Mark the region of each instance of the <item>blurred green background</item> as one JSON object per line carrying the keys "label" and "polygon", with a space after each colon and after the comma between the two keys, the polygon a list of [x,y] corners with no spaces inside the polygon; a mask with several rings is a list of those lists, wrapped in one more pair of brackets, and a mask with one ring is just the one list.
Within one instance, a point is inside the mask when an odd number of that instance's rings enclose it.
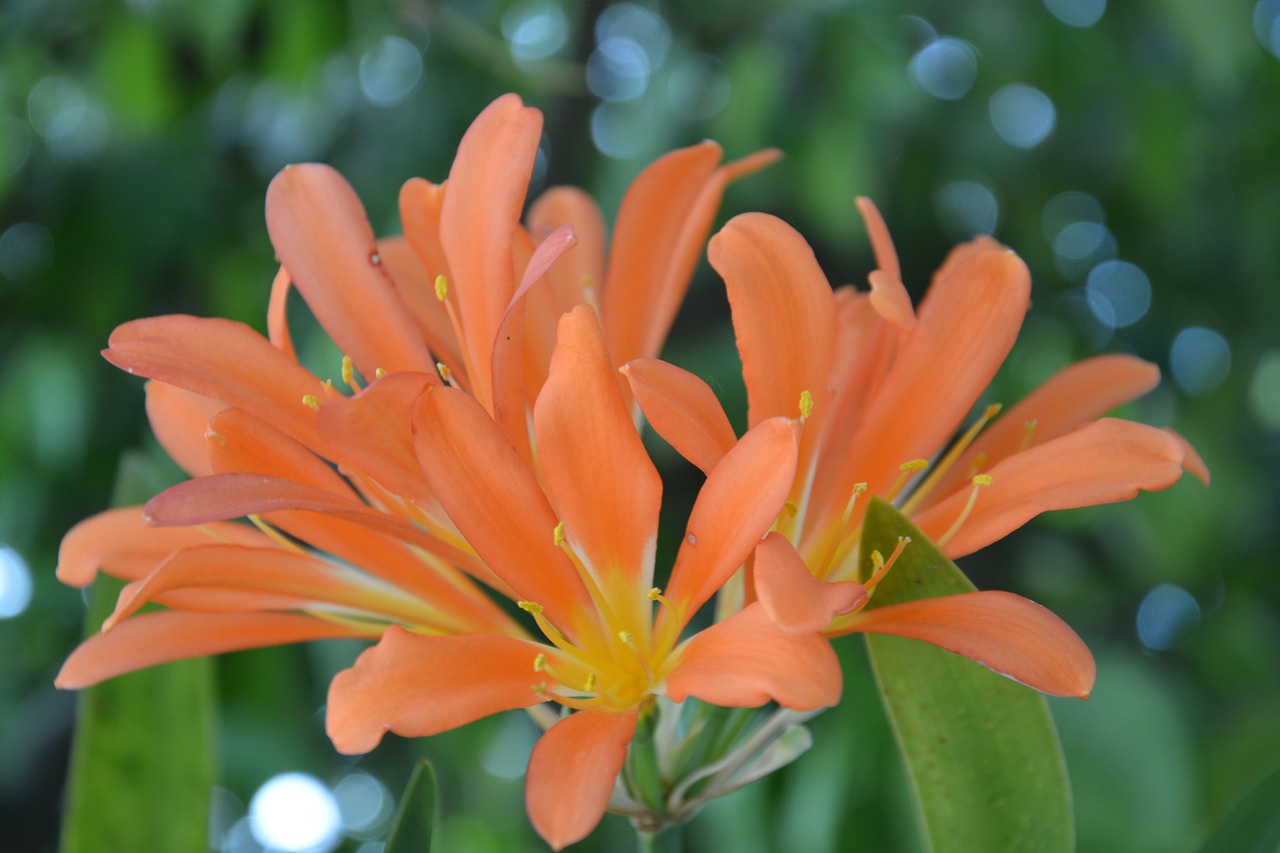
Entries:
{"label": "blurred green background", "polygon": [[[1125,505],[1057,514],[960,563],[979,585],[1012,589],[1052,607],[1079,631],[1099,657],[1099,686],[1089,702],[1053,701],[1074,786],[1081,851],[1190,851],[1256,781],[1280,764],[1280,488],[1280,12],[1280,0],[1229,3],[1060,0],[947,2],[710,0],[701,3],[353,2],[7,0],[0,16],[0,848],[26,852],[55,850],[76,697],[53,690],[53,675],[84,629],[83,596],[53,579],[58,539],[74,522],[110,505],[123,456],[133,484],[174,479],[144,424],[141,382],[112,369],[96,354],[119,322],[170,311],[235,317],[262,328],[274,264],[261,213],[267,181],[285,163],[319,159],[338,167],[359,191],[379,232],[397,232],[396,191],[409,176],[443,179],[462,131],[492,97],[514,90],[547,116],[535,187],[571,182],[591,189],[610,218],[628,181],[661,152],[712,137],[733,157],[777,145],[786,158],[728,191],[722,216],[758,209],[784,216],[808,237],[834,284],[863,281],[873,262],[851,199],[871,195],[887,218],[915,297],[953,242],[987,231],[1017,250],[1032,268],[1034,309],[989,399],[1010,403],[1070,361],[1101,352],[1133,352],[1162,366],[1164,384],[1123,414],[1182,432],[1214,471],[1211,490],[1191,480]],[[334,754],[323,734],[324,684],[356,650],[339,644],[237,654],[219,661],[212,850],[262,851],[244,818],[255,791],[276,775],[304,771],[336,795],[345,822],[331,844],[374,853],[414,758],[430,756],[442,778],[441,851],[537,849],[522,808],[523,767],[535,730],[517,714],[423,741],[389,743],[358,762]],[[898,760],[857,639],[840,643],[849,674],[844,704],[813,722],[817,748],[785,771],[715,804],[684,831],[685,850],[914,850],[919,846]],[[713,379],[731,410],[744,408],[722,286],[703,263],[666,356]],[[673,496],[697,486],[690,470],[658,441],[653,444]],[[581,850],[631,846],[631,828],[611,816]]]}

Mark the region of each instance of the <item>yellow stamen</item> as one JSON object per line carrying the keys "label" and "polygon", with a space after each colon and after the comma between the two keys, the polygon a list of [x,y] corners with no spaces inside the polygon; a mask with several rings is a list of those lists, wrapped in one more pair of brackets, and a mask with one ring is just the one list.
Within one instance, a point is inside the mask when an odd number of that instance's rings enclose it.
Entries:
{"label": "yellow stamen", "polygon": [[307,394],[302,397],[302,403],[311,408],[317,410],[320,408],[320,400],[314,395]]}
{"label": "yellow stamen", "polygon": [[874,591],[879,582],[883,579],[896,563],[908,544],[912,541],[910,537],[899,537],[897,544],[889,559],[885,560],[878,550],[873,550],[871,557],[873,571],[871,576],[864,585],[868,593],[868,599]]}
{"label": "yellow stamen", "polygon": [[943,536],[939,537],[936,543],[939,548],[944,548],[960,529],[967,519],[975,506],[978,494],[981,487],[992,485],[993,480],[990,474],[980,474],[972,478],[973,487],[968,500],[960,515]]}
{"label": "yellow stamen", "polygon": [[453,380],[453,375],[451,370],[447,365],[442,362],[437,362],[436,365],[437,370],[442,380],[449,385],[456,387],[456,385]]}
{"label": "yellow stamen", "polygon": [[812,413],[814,405],[814,401],[812,393],[806,389],[801,392],[799,403],[799,407],[801,415],[801,419],[804,420],[810,417]]}
{"label": "yellow stamen", "polygon": [[444,275],[440,274],[435,278],[434,289],[436,297],[439,301],[443,302],[447,299],[448,291],[447,281]]}
{"label": "yellow stamen", "polygon": [[1025,432],[1020,448],[1020,452],[1024,451],[1030,447],[1037,424],[1037,420],[1032,419],[1024,424]]}
{"label": "yellow stamen", "polygon": [[618,636],[621,642],[628,645],[633,645],[633,637],[630,632],[623,630],[618,632]]}
{"label": "yellow stamen", "polygon": [[584,685],[583,692],[588,693],[594,693],[597,682],[597,677],[595,672],[589,673]]}
{"label": "yellow stamen", "polygon": [[535,672],[541,672],[546,669],[547,661],[547,657],[545,653],[538,653],[534,661],[533,668]]}
{"label": "yellow stamen", "polygon": [[916,474],[930,466],[927,459],[916,459],[903,463],[900,467],[900,477],[885,495],[885,499],[889,501],[895,500],[906,485]]}
{"label": "yellow stamen", "polygon": [[258,515],[250,515],[249,520],[265,534],[279,545],[295,553],[304,553],[303,549],[270,524],[265,521]]}
{"label": "yellow stamen", "polygon": [[517,601],[517,606],[522,610],[536,616],[542,614],[543,610],[542,606],[538,603],[526,600]]}
{"label": "yellow stamen", "polygon": [[383,368],[379,367],[375,369],[375,378],[381,379],[387,375],[387,371]]}
{"label": "yellow stamen", "polygon": [[558,547],[563,547],[565,543],[565,527],[564,522],[559,522],[553,532],[553,543]]}
{"label": "yellow stamen", "polygon": [[343,382],[357,392],[361,389],[354,379],[354,368],[352,360],[349,356],[343,355],[342,361],[341,371]]}
{"label": "yellow stamen", "polygon": [[[910,515],[914,513],[956,461],[969,447],[989,422],[997,416],[1002,407],[999,403],[989,405],[982,414],[952,446],[902,507],[903,514]],[[976,473],[985,461],[985,454],[979,454],[975,461],[975,466],[969,475]]]}

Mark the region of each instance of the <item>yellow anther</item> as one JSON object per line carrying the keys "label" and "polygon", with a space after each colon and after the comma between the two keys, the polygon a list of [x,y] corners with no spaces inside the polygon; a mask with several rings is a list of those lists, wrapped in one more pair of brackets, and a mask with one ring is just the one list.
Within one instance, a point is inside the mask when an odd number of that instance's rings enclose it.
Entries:
{"label": "yellow anther", "polygon": [[806,389],[801,392],[799,403],[799,407],[802,420],[811,416],[814,405],[814,401],[812,393]]}
{"label": "yellow anther", "polygon": [[790,500],[788,500],[783,504],[782,511],[788,518],[793,518],[798,514],[799,510],[798,504]]}
{"label": "yellow anther", "polygon": [[541,672],[545,670],[547,661],[547,656],[543,653],[538,653],[534,661],[533,668],[535,672]]}
{"label": "yellow anther", "polygon": [[886,561],[878,550],[871,553],[872,571],[871,577],[866,581],[865,586],[869,593],[874,591],[877,585],[895,564],[905,548],[911,541],[911,537],[899,537],[894,551]]}
{"label": "yellow anther", "polygon": [[587,678],[583,690],[588,693],[594,692],[597,682],[596,674],[592,671]]}
{"label": "yellow anther", "polygon": [[1033,419],[1028,421],[1024,425],[1025,431],[1023,440],[1020,449],[1022,451],[1027,449],[1031,445],[1035,430],[1037,426],[1037,421]]}
{"label": "yellow anther", "polygon": [[436,277],[434,286],[436,298],[442,302],[447,299],[448,291],[447,283],[445,275],[441,274]]}
{"label": "yellow anther", "polygon": [[922,459],[916,459],[900,464],[900,477],[883,497],[887,500],[894,501],[914,476],[929,466],[928,460]]}
{"label": "yellow anther", "polygon": [[976,486],[989,486],[992,484],[993,480],[992,476],[988,474],[980,474],[972,477],[972,483]]}
{"label": "yellow anther", "polygon": [[375,369],[375,378],[381,379],[387,375],[387,371],[383,368],[379,367]]}
{"label": "yellow anther", "polygon": [[535,602],[526,600],[517,601],[517,606],[524,611],[535,615],[541,615],[543,611],[543,607],[539,604]]}
{"label": "yellow anther", "polygon": [[878,572],[883,566],[885,561],[882,553],[878,550],[873,550],[870,555],[873,572]]}
{"label": "yellow anther", "polygon": [[451,383],[453,376],[451,369],[447,365],[442,362],[437,362],[436,365],[437,370],[442,380],[446,383]]}
{"label": "yellow anther", "polygon": [[547,694],[547,690],[545,684],[541,683],[531,685],[531,688],[537,695],[545,697]]}
{"label": "yellow anther", "polygon": [[625,630],[618,631],[618,637],[622,643],[629,645],[633,642],[633,637],[631,633]]}
{"label": "yellow anther", "polygon": [[661,602],[665,603],[666,601],[661,588],[657,587],[652,587],[647,594],[648,600]]}
{"label": "yellow anther", "polygon": [[994,403],[987,406],[982,419],[984,421],[989,421],[995,417],[1002,409],[1002,404],[998,403]]}
{"label": "yellow anther", "polygon": [[929,464],[928,460],[920,458],[904,463],[900,466],[901,473],[912,473],[926,469]]}
{"label": "yellow anther", "polygon": [[354,369],[352,359],[348,356],[344,355],[342,358],[342,365],[341,369],[343,382],[349,386],[354,387]]}
{"label": "yellow anther", "polygon": [[553,536],[553,543],[558,547],[562,547],[565,542],[565,527],[564,522],[559,522],[554,529]]}
{"label": "yellow anther", "polygon": [[314,395],[307,394],[302,397],[302,403],[310,408],[318,410],[320,407],[320,400]]}

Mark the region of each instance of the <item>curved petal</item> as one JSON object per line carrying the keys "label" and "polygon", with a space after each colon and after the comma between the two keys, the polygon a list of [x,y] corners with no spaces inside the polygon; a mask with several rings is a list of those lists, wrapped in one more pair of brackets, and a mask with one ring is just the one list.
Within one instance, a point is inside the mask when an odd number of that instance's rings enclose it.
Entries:
{"label": "curved petal", "polygon": [[539,463],[555,511],[565,526],[565,535],[606,593],[632,591],[636,606],[651,609],[643,594],[652,584],[652,572],[663,483],[646,452],[624,403],[593,308],[582,304],[561,319],[550,372],[533,412]]}
{"label": "curved petal", "polygon": [[973,474],[974,463],[981,455],[986,469],[1026,447],[1042,444],[1102,416],[1116,407],[1148,392],[1158,384],[1161,373],[1156,365],[1126,354],[1105,354],[1075,363],[1060,371],[987,427],[968,450],[956,461],[951,470],[936,487],[936,495],[946,495]]}
{"label": "curved petal", "polygon": [[1185,437],[1171,429],[1165,427],[1163,431],[1174,438],[1181,446],[1184,453],[1183,468],[1197,478],[1206,486],[1210,485],[1211,477],[1209,469],[1201,456],[1191,443]]}
{"label": "curved petal", "polygon": [[273,280],[267,311],[268,340],[288,357],[297,360],[287,321],[287,312],[288,296],[292,289],[292,281],[286,269],[282,266]]}
{"label": "curved petal", "polygon": [[819,632],[826,628],[836,615],[850,611],[866,600],[868,593],[864,585],[854,582],[829,582],[816,579],[789,541],[774,531],[767,535],[755,551],[753,574],[756,596],[771,619],[782,629],[789,632]]}
{"label": "curved petal", "polygon": [[135,580],[144,577],[169,555],[180,549],[223,542],[262,547],[271,545],[271,540],[255,528],[239,523],[219,522],[192,527],[154,527],[146,521],[141,507],[126,507],[107,511],[79,522],[63,537],[58,554],[57,578],[64,584],[81,588],[92,582],[98,570],[126,580]]}
{"label": "curved petal", "polygon": [[253,648],[287,644],[325,638],[354,638],[371,636],[367,629],[297,614],[275,613],[196,613],[177,611],[161,611],[140,614],[124,622],[108,633],[95,634],[84,641],[65,662],[54,683],[60,689],[81,689],[122,674],[167,662]]}
{"label": "curved petal", "polygon": [[715,394],[707,383],[692,373],[658,359],[637,359],[620,368],[649,425],[683,457],[708,475],[735,443],[736,435]]}
{"label": "curved petal", "polygon": [[377,369],[430,371],[434,367],[416,327],[380,261],[376,240],[360,201],[346,180],[335,170],[321,163],[286,166],[272,181],[266,194],[266,219],[271,242],[293,282],[325,330],[365,377],[373,377]]}
{"label": "curved petal", "polygon": [[170,456],[192,477],[214,473],[209,459],[205,433],[209,421],[218,413],[227,407],[224,402],[151,379],[145,386],[147,416],[157,440]]}
{"label": "curved petal", "polygon": [[419,635],[394,626],[385,631],[379,643],[361,654],[353,666],[335,675],[328,693],[326,729],[336,749],[343,754],[358,754],[372,751],[387,730],[406,737],[422,737],[446,731],[498,712],[537,705],[544,699],[534,688],[542,676],[533,668],[539,645],[509,637],[486,635],[446,637]]}
{"label": "curved petal", "polygon": [[910,298],[903,283],[882,270],[876,270],[869,274],[870,289],[869,302],[880,316],[904,334],[910,332],[915,326],[917,319]]}
{"label": "curved petal", "polygon": [[216,415],[209,423],[207,432],[208,454],[213,471],[218,474],[233,473],[259,474],[291,480],[351,500],[356,500],[355,492],[332,467],[301,444],[262,420],[240,409],[228,408]]}
{"label": "curved petal", "polygon": [[901,271],[897,254],[883,217],[872,200],[866,197],[857,197],[855,203],[864,221],[873,250],[878,268],[895,281],[901,282]]}
{"label": "curved petal", "polygon": [[[1178,441],[1161,430],[1141,424],[1106,418],[1009,458],[990,469],[991,485],[981,487],[970,515],[941,549],[953,559],[977,550],[1008,534],[1041,512],[1102,504],[1131,499],[1141,490],[1154,491],[1169,487],[1181,477],[1184,450]],[[919,514],[914,520],[921,531],[937,542],[948,532],[971,497],[964,488]]]}
{"label": "curved petal", "polygon": [[510,93],[492,102],[473,122],[461,142],[451,170],[440,213],[440,240],[454,278],[448,285],[456,295],[474,394],[487,409],[492,405],[491,354],[502,321],[517,286],[512,261],[513,234],[517,228],[540,137],[542,118],[537,110],[524,107],[519,97]]}
{"label": "curved petal", "polygon": [[595,612],[594,604],[571,562],[552,539],[558,520],[528,467],[488,414],[471,396],[446,386],[431,389],[420,398],[414,415],[415,449],[428,481],[451,520],[485,563],[522,598],[543,605],[550,621],[571,635],[585,614]]}
{"label": "curved petal", "polygon": [[[407,240],[403,238],[385,238],[378,241],[378,251],[383,267],[391,279],[399,296],[414,318],[418,331],[433,357],[465,376],[452,325],[442,304],[435,294],[434,284],[435,280]],[[372,381],[376,376],[365,377]]]}
{"label": "curved petal", "polygon": [[556,851],[582,839],[594,829],[604,814],[637,724],[637,711],[632,709],[621,713],[596,710],[580,711],[560,720],[542,736],[531,755],[526,782],[526,807],[536,831]]}
{"label": "curved petal", "polygon": [[690,695],[722,707],[758,707],[772,700],[792,710],[813,710],[834,705],[839,701],[842,688],[842,675],[839,662],[827,639],[817,632],[788,632],[776,625],[758,601],[725,620],[714,624],[691,638],[682,650],[679,665],[665,680],[667,695],[678,703]]}
{"label": "curved petal", "polygon": [[660,637],[666,632],[678,633],[703,603],[736,571],[772,524],[783,505],[795,475],[797,422],[782,418],[770,418],[750,429],[710,474],[696,500],[672,572],[666,596],[675,606],[660,609],[656,628]]}
{"label": "curved petal", "polygon": [[1001,591],[981,591],[912,601],[861,611],[844,619],[848,621],[833,634],[860,632],[890,634],[922,640],[969,658],[998,673],[1050,695],[1088,698],[1096,677],[1096,664],[1086,645],[1067,624],[1046,608],[1019,596]]}
{"label": "curved petal", "polygon": [[314,424],[315,411],[302,402],[305,396],[322,394],[321,382],[247,325],[223,319],[170,315],[130,321],[114,329],[103,355],[110,363],[128,372],[158,380],[245,410],[311,447],[321,445]]}

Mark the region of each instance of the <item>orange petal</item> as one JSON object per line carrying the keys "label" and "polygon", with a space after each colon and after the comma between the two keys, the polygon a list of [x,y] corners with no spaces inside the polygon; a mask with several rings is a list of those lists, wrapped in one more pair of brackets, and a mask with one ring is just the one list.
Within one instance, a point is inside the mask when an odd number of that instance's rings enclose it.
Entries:
{"label": "orange petal", "polygon": [[287,270],[282,266],[273,280],[267,313],[268,340],[290,358],[296,360],[296,356],[287,322],[287,307],[289,294],[292,288],[292,281]]}
{"label": "orange petal", "polygon": [[1206,486],[1210,485],[1210,473],[1205,462],[1193,445],[1184,437],[1172,429],[1164,428],[1163,431],[1173,437],[1181,446],[1184,453],[1183,468],[1197,478]]}
{"label": "orange petal", "polygon": [[840,700],[842,676],[839,662],[827,639],[817,632],[792,633],[777,626],[758,602],[725,620],[714,624],[691,638],[682,651],[679,664],[665,681],[668,696],[679,703],[689,695],[722,707],[758,707],[772,700],[792,710],[813,710],[834,705]]}
{"label": "orange petal", "polygon": [[322,163],[287,166],[272,180],[266,195],[266,219],[271,242],[294,284],[325,330],[365,377],[373,377],[377,369],[430,371],[434,367],[417,329],[381,263],[376,241],[361,203],[352,188],[338,172]]}
{"label": "orange petal", "polygon": [[769,533],[756,549],[753,576],[756,595],[771,619],[782,629],[789,632],[819,632],[826,628],[837,614],[850,611],[867,598],[867,590],[861,584],[853,582],[826,582],[815,578],[789,541],[778,533]]}
{"label": "orange petal", "polygon": [[1153,364],[1127,354],[1107,354],[1077,362],[1059,372],[989,425],[937,486],[937,495],[947,495],[973,474],[973,464],[981,453],[986,469],[1028,446],[1038,445],[1064,434],[1151,390],[1159,383],[1159,369]]}
{"label": "orange petal", "polygon": [[329,638],[368,637],[368,630],[304,615],[277,613],[232,613],[220,614],[161,611],[141,614],[124,622],[111,632],[90,637],[75,650],[64,664],[55,681],[60,689],[80,689],[125,673],[172,661],[247,649]]}
{"label": "orange petal", "polygon": [[521,598],[542,604],[548,618],[562,630],[572,634],[583,614],[595,612],[591,598],[567,556],[554,544],[553,533],[558,521],[531,471],[485,410],[471,396],[446,386],[431,389],[420,398],[414,416],[415,448],[422,467],[441,505],[475,551]]}
{"label": "orange petal", "polygon": [[1088,698],[1096,677],[1096,665],[1086,645],[1067,624],[1046,608],[1019,596],[1001,591],[982,591],[918,600],[860,611],[850,617],[837,634],[857,632],[888,634],[919,639],[971,659],[1000,674],[1047,694]]}
{"label": "orange petal", "polygon": [[621,713],[596,710],[580,711],[560,720],[540,738],[531,755],[526,781],[526,807],[536,831],[555,851],[586,837],[603,817],[635,731],[638,715],[635,708]]}
{"label": "orange petal", "polygon": [[772,524],[783,505],[795,475],[797,422],[782,418],[770,418],[753,427],[716,466],[704,484],[691,511],[685,535],[675,562],[666,596],[676,607],[662,607],[658,619],[659,637],[665,631],[678,632],[709,597],[736,571]]}
{"label": "orange petal", "polygon": [[753,425],[770,416],[798,417],[801,392],[809,391],[820,406],[825,403],[835,329],[836,307],[831,289],[804,237],[781,220],[765,214],[751,213],[734,217],[711,241],[707,252],[712,265],[725,280],[749,399],[748,420]]}
{"label": "orange petal", "polygon": [[336,749],[345,755],[371,752],[388,730],[405,737],[422,737],[444,732],[501,711],[532,706],[544,700],[533,688],[543,677],[533,670],[539,645],[508,637],[485,635],[446,637],[418,635],[396,626],[387,629],[379,643],[361,654],[352,667],[335,675],[328,693],[326,729]]}
{"label": "orange petal", "polygon": [[712,470],[736,442],[736,435],[715,394],[705,381],[689,372],[658,359],[637,359],[620,368],[651,427],[687,460],[709,475]]}
{"label": "orange petal", "polygon": [[840,464],[839,492],[846,497],[855,482],[866,481],[871,494],[884,494],[898,478],[901,464],[920,458],[930,458],[956,430],[1011,349],[1029,304],[1030,276],[1025,264],[1010,251],[975,254],[941,282],[921,311],[917,325],[906,338],[891,369],[879,389],[858,435],[850,437],[851,448]]}
{"label": "orange petal", "polygon": [[180,314],[131,321],[115,328],[103,357],[119,368],[219,400],[253,414],[309,446],[319,446],[314,423],[314,411],[302,402],[304,396],[321,394],[321,382],[245,324],[221,319],[204,319]]}
{"label": "orange petal", "polygon": [[290,480],[352,500],[356,499],[355,493],[346,481],[334,471],[332,467],[301,444],[260,419],[237,408],[226,408],[209,422],[207,434],[209,462],[216,473],[235,473],[258,474]]}
{"label": "orange petal", "polygon": [[863,218],[872,246],[878,268],[894,280],[901,282],[901,272],[898,257],[882,215],[872,200],[866,197],[858,197],[855,202]]}
{"label": "orange petal", "polygon": [[[397,293],[415,320],[418,331],[433,357],[447,365],[457,374],[465,375],[452,325],[442,304],[435,294],[434,286],[435,278],[424,266],[418,255],[404,238],[385,238],[378,241],[378,251],[383,267],[391,278]],[[365,377],[370,380],[376,377]]]}
{"label": "orange petal", "polygon": [[868,276],[871,289],[869,297],[870,302],[880,316],[904,334],[913,330],[917,320],[910,297],[901,281],[880,270],[875,270]]}
{"label": "orange petal", "polygon": [[210,419],[227,406],[221,401],[190,392],[169,384],[153,380],[146,383],[146,411],[154,434],[167,453],[192,477],[214,473],[208,457],[205,432]]}
{"label": "orange petal", "polygon": [[648,603],[641,594],[652,585],[652,572],[663,483],[646,452],[623,401],[593,308],[583,304],[564,316],[559,323],[558,341],[548,378],[534,408],[534,423],[539,462],[555,512],[565,525],[565,535],[606,592],[613,590],[615,579],[636,592],[635,601]]}
{"label": "orange petal", "polygon": [[[1141,490],[1152,491],[1167,488],[1181,477],[1184,452],[1178,441],[1160,429],[1118,419],[1103,419],[1036,447],[1011,456],[990,470],[991,485],[981,487],[971,514],[942,550],[953,559],[977,550],[1008,534],[1041,512],[1102,504],[1131,499]],[[963,488],[918,515],[914,520],[922,532],[936,540],[945,534],[960,515],[971,494]]]}
{"label": "orange petal", "polygon": [[63,538],[58,555],[57,578],[66,585],[82,587],[92,582],[100,569],[111,575],[127,580],[143,578],[175,550],[222,541],[259,547],[271,544],[266,536],[248,525],[222,522],[192,527],[162,528],[152,526],[145,521],[141,507],[128,507],[106,511],[77,523]]}
{"label": "orange petal", "polygon": [[439,235],[454,278],[448,284],[457,297],[474,394],[487,408],[492,404],[490,355],[516,286],[512,260],[512,237],[519,221],[538,145],[542,124],[541,112],[524,106],[518,96],[511,94],[496,99],[476,118],[461,141],[442,204]]}

